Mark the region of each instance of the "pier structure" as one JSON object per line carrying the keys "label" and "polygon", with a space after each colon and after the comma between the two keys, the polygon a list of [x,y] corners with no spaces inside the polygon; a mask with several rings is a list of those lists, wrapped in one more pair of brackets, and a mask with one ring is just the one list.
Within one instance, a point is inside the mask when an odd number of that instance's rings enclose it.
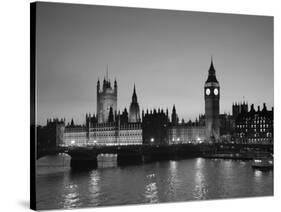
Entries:
{"label": "pier structure", "polygon": [[52,152],[37,152],[37,158],[39,158],[49,154],[65,153],[71,156],[71,168],[76,169],[93,168],[97,168],[98,164],[98,156],[102,154],[112,154],[117,155],[117,164],[121,165],[140,164],[152,161],[165,160],[174,160],[199,157],[212,158],[233,159],[252,160],[258,153],[265,152],[273,153],[273,144],[252,144],[230,143],[202,143],[200,144],[185,144],[163,145],[132,145],[100,146],[78,147],[64,147],[58,148]]}

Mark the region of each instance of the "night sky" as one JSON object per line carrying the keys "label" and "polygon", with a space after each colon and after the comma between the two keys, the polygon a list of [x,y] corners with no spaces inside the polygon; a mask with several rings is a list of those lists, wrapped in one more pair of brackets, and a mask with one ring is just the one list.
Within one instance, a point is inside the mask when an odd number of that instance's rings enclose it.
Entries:
{"label": "night sky", "polygon": [[274,104],[273,91],[273,18],[266,16],[255,16],[177,11],[95,6],[69,4],[39,3],[37,10],[37,56],[37,106],[38,124],[45,124],[47,118],[65,117],[67,122],[73,117],[76,123],[83,123],[86,112],[96,113],[96,83],[98,79],[103,80],[106,73],[107,63],[109,68],[109,77],[113,83],[115,77],[118,83],[118,109],[122,110],[130,105],[134,82],[141,110],[161,107],[170,111],[174,103],[180,118],[195,120],[199,113],[204,114],[204,95],[203,88],[207,77],[212,55],[218,81],[221,87],[220,113],[231,113],[232,102],[242,101],[244,97],[249,104],[261,105],[264,101],[270,109]]}

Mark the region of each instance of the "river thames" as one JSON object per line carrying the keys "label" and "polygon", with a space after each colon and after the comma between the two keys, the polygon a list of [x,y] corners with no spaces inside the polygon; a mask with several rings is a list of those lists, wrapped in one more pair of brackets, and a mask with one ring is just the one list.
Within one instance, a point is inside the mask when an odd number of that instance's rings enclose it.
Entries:
{"label": "river thames", "polygon": [[251,162],[245,161],[197,158],[173,161],[164,161],[132,166],[100,168],[88,171],[73,172],[69,167],[69,157],[65,155],[49,156],[40,159],[37,163],[37,177],[36,181],[37,191],[37,205],[39,210],[46,209],[71,208],[101,206],[169,202],[196,200],[261,196],[268,196],[273,195],[273,171],[262,171],[256,170],[251,167]]}

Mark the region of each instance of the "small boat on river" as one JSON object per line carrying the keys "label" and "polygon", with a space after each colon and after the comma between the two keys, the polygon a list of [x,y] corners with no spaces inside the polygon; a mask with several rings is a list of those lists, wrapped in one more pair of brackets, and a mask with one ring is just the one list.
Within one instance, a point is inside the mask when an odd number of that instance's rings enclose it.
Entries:
{"label": "small boat on river", "polygon": [[252,167],[256,169],[265,170],[269,170],[273,169],[273,156],[268,154],[266,155],[261,155],[254,158],[252,162]]}

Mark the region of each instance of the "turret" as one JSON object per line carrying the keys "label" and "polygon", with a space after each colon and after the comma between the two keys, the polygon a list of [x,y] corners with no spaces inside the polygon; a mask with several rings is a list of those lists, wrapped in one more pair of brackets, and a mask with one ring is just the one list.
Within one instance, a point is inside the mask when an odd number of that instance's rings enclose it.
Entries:
{"label": "turret", "polygon": [[251,113],[255,113],[256,112],[254,108],[254,104],[251,104],[250,114]]}
{"label": "turret", "polygon": [[106,89],[107,85],[107,82],[104,77],[103,84],[103,93]]}
{"label": "turret", "polygon": [[132,101],[130,105],[129,114],[129,122],[140,122],[140,112],[139,105],[137,100],[136,89],[134,84],[132,99]]}
{"label": "turret", "polygon": [[173,126],[174,125],[178,124],[178,117],[176,111],[175,105],[173,105],[172,113],[171,118]]}
{"label": "turret", "polygon": [[263,103],[263,107],[262,111],[264,112],[268,112],[267,111],[266,103]]}
{"label": "turret", "polygon": [[97,85],[97,93],[101,92],[100,91],[100,82],[98,78]]}
{"label": "turret", "polygon": [[135,103],[137,102],[137,97],[136,93],[135,84],[134,85],[132,98],[132,102]]}
{"label": "turret", "polygon": [[114,92],[117,93],[117,82],[115,78],[114,83]]}
{"label": "turret", "polygon": [[108,122],[111,123],[114,121],[114,116],[112,107],[110,107],[108,119]]}

